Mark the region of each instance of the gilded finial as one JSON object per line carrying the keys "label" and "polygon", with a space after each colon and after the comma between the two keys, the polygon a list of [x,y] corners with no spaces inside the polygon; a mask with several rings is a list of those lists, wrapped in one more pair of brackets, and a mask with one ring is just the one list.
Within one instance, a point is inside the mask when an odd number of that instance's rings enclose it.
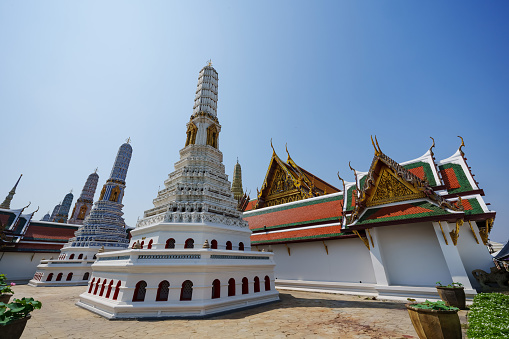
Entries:
{"label": "gilded finial", "polygon": [[351,163],[349,160],[349,166],[352,171],[356,172],[355,169],[352,168]]}
{"label": "gilded finial", "polygon": [[[371,136],[371,138],[372,144],[375,150],[375,155],[377,156],[381,154],[382,153],[375,135],[375,141],[373,140],[373,136]],[[376,140],[376,144],[375,146],[375,142]],[[378,149],[377,147],[378,145]]]}
{"label": "gilded finial", "polygon": [[23,207],[22,211],[29,207],[31,205],[31,201],[29,201],[29,204],[27,206]]}
{"label": "gilded finial", "polygon": [[277,154],[276,153],[273,146],[272,141],[272,137],[270,140],[271,147],[273,150],[273,155]]}
{"label": "gilded finial", "polygon": [[433,153],[432,151],[432,147],[433,149],[435,147],[435,143],[434,138],[430,136],[430,138],[431,138],[433,142],[430,148],[429,149],[430,152]]}
{"label": "gilded finial", "polygon": [[378,148],[379,153],[383,153],[381,150],[381,149],[378,143],[376,135],[375,136],[375,141]]}
{"label": "gilded finial", "polygon": [[462,148],[463,147],[465,146],[463,138],[460,136],[458,136],[461,140],[462,141],[460,146],[459,149],[460,153],[463,155],[464,155],[464,151],[463,153]]}
{"label": "gilded finial", "polygon": [[237,158],[237,165],[239,163],[238,156]]}
{"label": "gilded finial", "polygon": [[71,194],[73,191],[73,189],[71,189],[70,192]]}
{"label": "gilded finial", "polygon": [[94,172],[95,173],[97,173],[98,169],[98,168],[97,166]]}
{"label": "gilded finial", "polygon": [[207,64],[209,67],[212,66],[212,62],[210,58],[207,62]]}
{"label": "gilded finial", "polygon": [[291,157],[287,148],[287,143],[285,143],[285,148],[288,156],[288,160],[292,159],[291,158]]}
{"label": "gilded finial", "polygon": [[339,170],[337,174],[337,175],[340,181],[343,183],[343,188],[345,185],[344,180],[340,177],[339,172]]}
{"label": "gilded finial", "polygon": [[130,137],[128,137],[128,139],[126,141],[127,144],[131,143],[130,142]]}
{"label": "gilded finial", "polygon": [[37,211],[38,213],[39,207],[39,205],[37,208],[33,213],[34,215]]}

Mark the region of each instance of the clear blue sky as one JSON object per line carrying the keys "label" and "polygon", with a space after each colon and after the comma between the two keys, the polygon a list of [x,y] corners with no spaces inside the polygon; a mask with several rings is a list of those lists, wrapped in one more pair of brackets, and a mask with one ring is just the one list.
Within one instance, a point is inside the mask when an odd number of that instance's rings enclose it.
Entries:
{"label": "clear blue sky", "polygon": [[0,1],[0,95],[2,162],[0,169],[0,200],[11,188],[20,173],[24,174],[12,207],[21,207],[29,202],[42,208],[35,218],[39,219],[54,207],[72,187],[76,200],[88,175],[98,166],[100,178],[98,191],[109,175],[118,147],[130,136],[134,153],[128,173],[124,212],[129,226],[148,209],[174,164],[185,141],[185,125],[192,111],[198,73],[210,57],[219,75],[218,116],[221,124],[220,147],[230,179],[237,155],[242,166],[244,187],[254,195],[263,182],[271,154],[270,137],[279,155],[285,157],[285,142],[296,163],[338,187],[337,171],[348,181],[354,180],[347,162],[360,171],[367,171],[373,156],[370,134],[376,134],[384,152],[400,163],[420,156],[430,147],[430,136],[435,137],[437,160],[453,155],[460,143],[458,135],[464,136],[467,160],[497,215],[491,239],[504,243],[509,237],[509,213],[506,204],[509,134],[507,130],[509,99],[509,3],[505,1],[259,1],[254,2],[148,1]]}

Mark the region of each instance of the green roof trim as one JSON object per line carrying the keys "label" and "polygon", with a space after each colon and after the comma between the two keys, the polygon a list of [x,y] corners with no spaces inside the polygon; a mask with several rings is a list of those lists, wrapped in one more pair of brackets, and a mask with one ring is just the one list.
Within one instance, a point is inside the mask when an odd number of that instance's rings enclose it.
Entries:
{"label": "green roof trim", "polygon": [[332,237],[339,236],[347,235],[351,235],[352,234],[340,233],[333,233],[331,234],[315,235],[311,236],[299,237],[289,238],[275,239],[267,240],[255,241],[251,241],[251,244],[255,245],[267,243],[281,242],[292,241],[301,240],[312,239],[316,239]]}
{"label": "green roof trim", "polygon": [[420,167],[422,166],[425,174],[426,179],[431,186],[437,186],[431,167],[429,163],[420,161],[420,162],[413,163],[405,165],[403,167],[408,170]]}
{"label": "green roof trim", "polygon": [[348,203],[348,204],[345,211],[350,211],[354,210],[355,206],[356,205],[352,205],[353,199],[352,200],[353,191],[356,190],[356,185],[352,185],[347,191],[347,195],[345,195],[349,198]]}
{"label": "green roof trim", "polygon": [[469,215],[480,214],[484,213],[484,211],[481,206],[479,202],[476,198],[472,198],[474,199],[467,199],[467,200],[470,204],[472,206],[472,210],[466,210],[464,211],[467,216]]}
{"label": "green roof trim", "polygon": [[67,243],[68,241],[68,239],[62,239],[46,238],[42,238],[26,237],[26,236],[22,239],[24,240],[28,240],[33,241],[31,240],[41,241],[45,241],[58,242]]}
{"label": "green roof trim", "polygon": [[387,207],[375,208],[367,210],[364,214],[355,225],[361,225],[370,224],[389,221],[404,220],[409,219],[419,218],[432,216],[447,215],[452,214],[426,201],[404,204],[406,205],[411,205],[415,207],[419,207],[431,210],[430,212],[417,213],[413,214],[401,215],[376,219],[369,219],[372,215],[379,211],[383,209],[388,209],[394,206]]}
{"label": "green roof trim", "polygon": [[36,221],[31,221],[30,224],[30,226],[46,227],[55,228],[60,228],[76,230],[78,229],[80,225],[72,226],[73,225],[68,225],[57,223],[44,223]]}
{"label": "green roof trim", "polygon": [[264,227],[251,229],[251,231],[263,231],[264,229],[268,230],[272,230],[292,226],[305,225],[313,223],[316,223],[328,221],[332,221],[337,220],[335,221],[340,222],[340,217],[331,217],[329,218],[318,219],[299,222],[283,224],[271,226],[263,228]]}
{"label": "green roof trim", "polygon": [[244,213],[245,214],[249,213],[249,215],[245,215],[242,217],[246,218],[271,213],[302,207],[329,202],[332,201],[343,200],[343,194],[339,194],[331,197],[322,198],[324,199],[308,200],[309,199],[302,200],[297,203],[293,204],[289,206],[285,204],[279,206],[275,208],[257,210],[253,210],[256,212],[249,211]]}
{"label": "green roof trim", "polygon": [[360,189],[361,191],[364,187],[364,183],[365,184],[367,178],[367,174],[363,176],[360,180]]}
{"label": "green roof trim", "polygon": [[460,184],[460,187],[458,188],[448,190],[448,193],[451,194],[462,192],[470,191],[473,190],[461,165],[457,164],[449,163],[450,164],[446,164],[439,166],[440,171],[451,168],[453,169],[459,184]]}

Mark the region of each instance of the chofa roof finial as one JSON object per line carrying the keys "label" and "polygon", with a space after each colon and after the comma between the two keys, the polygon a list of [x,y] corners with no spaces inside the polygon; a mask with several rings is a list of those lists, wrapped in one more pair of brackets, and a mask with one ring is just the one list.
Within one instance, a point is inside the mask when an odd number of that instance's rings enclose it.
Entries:
{"label": "chofa roof finial", "polygon": [[461,139],[461,144],[459,148],[460,153],[463,155],[464,155],[464,152],[462,151],[462,147],[466,146],[465,145],[463,138],[461,136],[457,136]]}
{"label": "chofa roof finial", "polygon": [[[375,136],[375,141],[373,141],[373,136],[371,136],[371,138],[372,144],[375,150],[375,155],[377,156],[381,154],[382,154],[382,152],[377,140],[376,135]],[[375,143],[376,141],[376,145],[375,147]]]}
{"label": "chofa roof finial", "polygon": [[343,188],[345,185],[344,180],[340,177],[339,172],[339,170],[337,174],[337,175],[340,181],[343,183]]}
{"label": "chofa roof finial", "polygon": [[435,146],[435,143],[434,138],[430,136],[430,138],[431,138],[433,142],[430,148],[429,149],[430,152],[433,153],[432,148],[436,147]]}
{"label": "chofa roof finial", "polygon": [[276,153],[272,143],[272,137],[270,140],[271,147],[273,150],[273,155],[277,154]]}

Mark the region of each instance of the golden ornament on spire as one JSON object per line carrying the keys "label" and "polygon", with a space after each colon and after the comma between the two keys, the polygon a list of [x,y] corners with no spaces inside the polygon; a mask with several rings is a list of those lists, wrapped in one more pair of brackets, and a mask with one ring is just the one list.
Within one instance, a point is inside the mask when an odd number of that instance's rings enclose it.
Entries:
{"label": "golden ornament on spire", "polygon": [[459,148],[460,153],[463,155],[464,155],[464,151],[463,153],[462,148],[463,147],[465,146],[463,138],[461,136],[457,136],[461,139],[461,144]]}
{"label": "golden ornament on spire", "polygon": [[212,62],[210,58],[207,62],[207,64],[210,68],[212,66]]}

